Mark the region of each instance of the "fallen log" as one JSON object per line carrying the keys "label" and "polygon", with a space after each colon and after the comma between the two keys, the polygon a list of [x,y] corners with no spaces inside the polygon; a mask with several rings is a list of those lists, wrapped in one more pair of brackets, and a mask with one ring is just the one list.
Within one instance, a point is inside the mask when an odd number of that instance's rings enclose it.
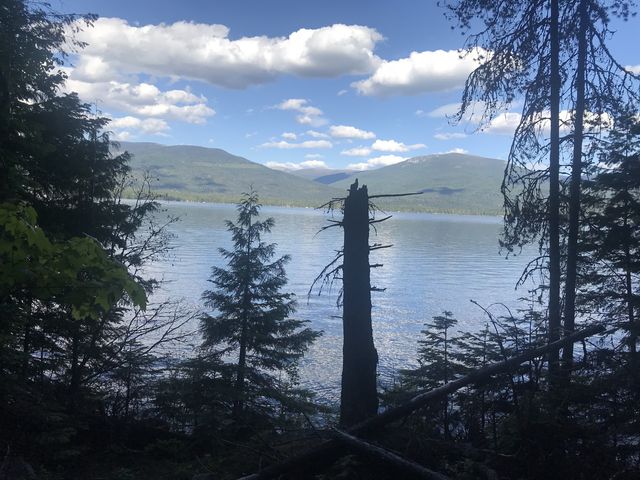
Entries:
{"label": "fallen log", "polygon": [[417,478],[429,480],[448,480],[448,477],[427,468],[417,463],[408,460],[396,454],[376,445],[371,444],[337,429],[333,429],[333,434],[335,439],[344,444],[356,452],[367,456],[376,458],[386,464],[389,464],[403,471],[412,478]]}
{"label": "fallen log", "polygon": [[[365,435],[383,426],[405,417],[433,401],[444,397],[468,385],[482,382],[494,375],[508,371],[531,359],[542,356],[552,351],[556,351],[565,346],[602,332],[606,329],[602,326],[591,326],[544,346],[523,353],[501,362],[489,365],[474,371],[469,374],[440,387],[417,395],[402,405],[390,408],[379,414],[361,422],[347,429],[349,434]],[[319,461],[330,462],[344,454],[344,447],[338,440],[332,439],[324,442],[306,452],[265,468],[259,472],[239,478],[238,480],[262,480],[277,477],[291,471],[307,468],[312,465],[316,465]]]}

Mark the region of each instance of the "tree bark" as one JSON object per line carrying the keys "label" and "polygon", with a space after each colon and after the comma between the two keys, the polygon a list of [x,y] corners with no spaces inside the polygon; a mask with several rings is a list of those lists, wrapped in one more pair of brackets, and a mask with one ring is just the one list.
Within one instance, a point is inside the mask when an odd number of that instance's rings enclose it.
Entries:
{"label": "tree bark", "polygon": [[341,392],[340,425],[350,426],[376,414],[378,407],[376,372],[378,358],[373,339],[371,315],[371,295],[369,253],[369,200],[366,186],[358,188],[357,179],[351,187],[344,204],[343,226],[344,230],[343,287],[343,364]]}
{"label": "tree bark", "polygon": [[[570,187],[569,212],[569,230],[567,242],[567,258],[565,288],[564,315],[564,333],[568,334],[573,332],[575,328],[575,307],[577,272],[578,241],[581,203],[582,154],[584,131],[585,93],[585,74],[587,55],[587,45],[586,30],[588,19],[587,0],[582,0],[579,7],[580,15],[578,39],[578,53],[575,83],[576,101],[574,124],[572,168]],[[568,380],[573,363],[573,344],[566,346],[563,350],[563,365],[564,375]]]}
{"label": "tree bark", "polygon": [[[550,132],[549,187],[549,271],[548,342],[552,343],[560,338],[560,241],[559,174],[560,153],[559,122],[560,94],[561,84],[559,65],[559,13],[558,0],[550,0]],[[549,368],[550,384],[555,384],[559,363],[559,352],[556,350],[549,353]]]}

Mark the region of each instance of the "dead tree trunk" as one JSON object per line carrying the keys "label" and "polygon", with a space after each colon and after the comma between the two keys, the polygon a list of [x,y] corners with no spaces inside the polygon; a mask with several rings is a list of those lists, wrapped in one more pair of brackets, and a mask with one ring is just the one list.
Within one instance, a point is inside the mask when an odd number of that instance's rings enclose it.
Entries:
{"label": "dead tree trunk", "polygon": [[343,285],[343,367],[341,385],[340,425],[350,426],[376,414],[378,407],[376,372],[378,358],[373,339],[371,312],[371,294],[369,252],[369,199],[366,185],[358,188],[357,180],[350,187],[349,194],[344,202],[343,226],[344,230]]}

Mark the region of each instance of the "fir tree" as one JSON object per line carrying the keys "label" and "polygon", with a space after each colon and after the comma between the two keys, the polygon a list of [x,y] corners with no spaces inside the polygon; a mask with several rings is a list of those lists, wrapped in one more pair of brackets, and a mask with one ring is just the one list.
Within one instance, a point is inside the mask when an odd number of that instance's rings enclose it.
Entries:
{"label": "fir tree", "polygon": [[287,255],[273,260],[276,245],[263,242],[262,235],[270,232],[275,223],[273,217],[258,222],[260,206],[257,193],[253,190],[243,196],[237,207],[238,215],[236,224],[227,220],[227,229],[231,233],[234,245],[233,250],[219,249],[221,255],[228,260],[227,268],[214,267],[210,281],[215,288],[203,294],[206,306],[214,310],[215,314],[202,316],[201,324],[204,340],[203,347],[207,350],[238,354],[235,365],[233,417],[238,421],[251,402],[251,409],[272,411],[276,403],[284,404],[288,399],[285,391],[288,385],[296,383],[298,362],[319,333],[303,326],[308,322],[288,318],[295,310],[294,294],[280,292],[287,282],[284,265],[291,259]]}
{"label": "fir tree", "polygon": [[[451,311],[444,311],[441,315],[433,317],[433,323],[425,323],[426,329],[422,331],[423,337],[419,342],[418,359],[420,365],[417,369],[400,371],[408,386],[421,390],[431,390],[448,383],[465,371],[464,367],[460,361],[458,352],[459,340],[451,335],[451,329],[458,324]],[[442,423],[444,436],[449,438],[451,431],[450,426],[451,422],[450,415],[450,402],[446,399],[442,406]]]}
{"label": "fir tree", "polygon": [[585,201],[587,205],[584,212],[586,227],[580,254],[591,261],[583,263],[581,297],[585,313],[601,312],[604,320],[625,330],[628,350],[633,361],[637,361],[638,313],[640,302],[638,287],[640,271],[640,124],[633,113],[616,118],[616,128],[610,132],[608,145],[604,146],[599,156],[600,162],[593,170],[591,179],[585,181]]}

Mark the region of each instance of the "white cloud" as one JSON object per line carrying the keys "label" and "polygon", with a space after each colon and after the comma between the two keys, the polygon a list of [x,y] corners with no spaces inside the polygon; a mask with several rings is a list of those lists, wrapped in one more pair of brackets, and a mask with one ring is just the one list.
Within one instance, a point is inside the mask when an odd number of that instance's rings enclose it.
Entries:
{"label": "white cloud", "polygon": [[468,136],[464,133],[457,132],[445,133],[441,133],[443,132],[434,134],[434,138],[438,140],[443,140],[460,139],[465,138]]}
{"label": "white cloud", "polygon": [[350,156],[367,156],[371,154],[371,149],[367,147],[355,147],[357,148],[346,149],[348,150],[344,150],[340,153],[343,155]]}
{"label": "white cloud", "polygon": [[[484,133],[507,135],[513,135],[522,117],[520,113],[512,112],[508,112],[498,115],[492,119],[490,123],[481,130]],[[584,115],[584,126],[586,131],[593,131],[599,128],[606,129],[613,127],[612,117],[607,113],[598,114],[586,111]],[[550,129],[550,111],[546,111],[536,114],[535,119],[539,132],[545,135],[549,135]],[[563,110],[559,112],[560,128],[561,133],[567,133],[571,131],[573,123],[573,111]]]}
{"label": "white cloud", "polygon": [[265,143],[260,146],[262,147],[268,148],[287,149],[291,149],[302,148],[306,149],[321,148],[332,148],[332,143],[326,140],[316,140],[312,141],[305,141],[297,143],[291,143],[286,141],[270,142]]}
{"label": "white cloud", "polygon": [[213,116],[216,112],[207,105],[207,99],[203,96],[198,96],[187,90],[178,89],[163,91],[151,83],[138,83],[120,82],[115,80],[104,82],[89,82],[77,79],[75,70],[69,70],[65,87],[67,91],[77,92],[80,98],[86,102],[97,102],[100,108],[108,108],[143,116],[177,120],[194,124],[204,124],[207,118]]}
{"label": "white cloud", "polygon": [[376,140],[370,148],[377,151],[388,152],[405,152],[411,150],[421,149],[426,147],[426,145],[422,144],[405,145],[404,143],[393,140]]}
{"label": "white cloud", "polygon": [[482,129],[482,132],[492,134],[509,135],[513,135],[521,119],[521,114],[514,112],[506,112],[499,115],[492,119],[488,125]]}
{"label": "white cloud", "polygon": [[[462,119],[465,122],[477,124],[481,121],[485,106],[485,103],[480,101],[474,101],[469,104]],[[423,115],[435,118],[450,118],[457,115],[461,107],[461,103],[449,103],[423,114]]]}
{"label": "white cloud", "polygon": [[446,153],[466,154],[468,153],[468,150],[459,147],[455,147],[457,148],[454,148],[445,152]]}
{"label": "white cloud", "polygon": [[460,108],[461,104],[459,103],[450,103],[441,106],[425,114],[425,113],[420,110],[423,114],[433,118],[446,118],[451,116],[456,115]]}
{"label": "white cloud", "polygon": [[356,170],[360,171],[365,170],[396,164],[406,160],[406,158],[401,156],[393,155],[385,155],[373,158],[372,158],[364,162],[350,164],[345,167],[349,170]]}
{"label": "white cloud", "polygon": [[295,140],[297,139],[297,135],[295,133],[291,132],[285,132],[281,134],[282,137],[288,140]]}
{"label": "white cloud", "polygon": [[329,138],[329,135],[328,135],[324,133],[312,130],[308,130],[307,129],[306,134],[314,138]]}
{"label": "white cloud", "polygon": [[315,153],[313,154],[306,154],[303,156],[307,159],[317,159],[324,158],[324,156],[320,154]]}
{"label": "white cloud", "polygon": [[403,95],[411,95],[429,92],[439,92],[455,89],[462,86],[470,73],[480,65],[481,56],[486,54],[484,50],[478,49],[461,53],[457,50],[443,50],[416,52],[412,52],[409,57],[391,61],[383,61],[369,78],[351,84],[360,94],[380,96]]}
{"label": "white cloud", "polygon": [[376,30],[365,26],[336,24],[316,29],[300,29],[291,33],[286,37],[274,37],[260,36],[229,39],[229,28],[223,25],[197,23],[181,21],[170,24],[135,26],[120,18],[99,18],[93,25],[77,34],[75,38],[88,44],[81,54],[79,64],[83,66],[85,78],[103,78],[111,70],[132,74],[143,73],[166,77],[196,79],[219,86],[237,89],[270,81],[280,75],[290,74],[305,77],[334,77],[342,75],[365,74],[372,72],[381,61],[372,51],[383,38]]}
{"label": "white cloud", "polygon": [[339,138],[347,138],[368,139],[372,139],[376,137],[376,136],[373,132],[362,130],[352,126],[342,125],[333,125],[329,128],[329,132],[332,137]]}
{"label": "white cloud", "polygon": [[298,112],[296,119],[297,122],[304,125],[317,126],[321,126],[328,122],[322,117],[323,113],[319,108],[309,105],[307,99],[299,99],[291,98],[293,99],[288,99],[273,107],[274,108],[282,110],[294,111]]}
{"label": "white cloud", "polygon": [[336,95],[341,96],[345,94],[348,93],[348,90],[344,89],[342,89],[336,93],[338,94]]}
{"label": "white cloud", "polygon": [[289,162],[267,162],[266,165],[267,167],[279,170],[293,171],[310,168],[329,168],[325,162],[320,160],[308,160],[299,163]]}
{"label": "white cloud", "polygon": [[625,69],[637,75],[640,75],[640,65],[629,65],[625,66]]}
{"label": "white cloud", "polygon": [[120,131],[118,132],[114,132],[113,140],[118,141],[125,141],[130,140],[132,136],[131,132],[127,131]]}
{"label": "white cloud", "polygon": [[111,65],[104,61],[101,57],[85,54],[80,56],[74,67],[73,71],[74,77],[78,80],[92,83],[95,82],[105,82],[116,79],[119,75]]}
{"label": "white cloud", "polygon": [[118,140],[126,140],[133,135],[131,130],[135,130],[142,133],[152,135],[161,135],[169,129],[169,125],[164,120],[153,118],[141,119],[137,117],[129,116],[113,118],[108,125],[108,129],[112,129],[115,133]]}

